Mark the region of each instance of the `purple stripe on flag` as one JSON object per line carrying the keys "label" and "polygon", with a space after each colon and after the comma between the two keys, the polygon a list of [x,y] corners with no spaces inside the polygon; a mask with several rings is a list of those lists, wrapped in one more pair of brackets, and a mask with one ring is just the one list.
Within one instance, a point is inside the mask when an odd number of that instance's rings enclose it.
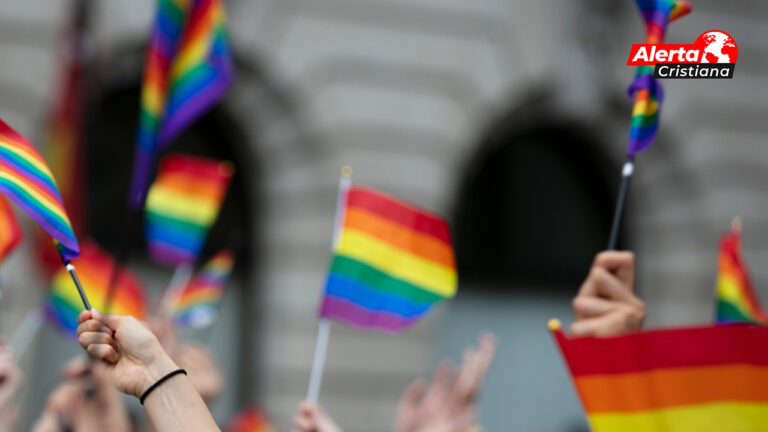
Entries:
{"label": "purple stripe on flag", "polygon": [[137,145],[134,163],[133,173],[131,181],[129,200],[129,204],[130,208],[136,211],[142,208],[144,204],[149,185],[149,182],[153,167],[153,159],[151,154]]}
{"label": "purple stripe on flag", "polygon": [[168,114],[164,121],[163,128],[159,136],[158,145],[158,150],[163,149],[181,133],[181,131],[192,123],[208,109],[216,103],[226,91],[231,83],[231,69],[227,67],[220,74],[215,81],[201,89],[190,99],[186,101],[175,111]]}
{"label": "purple stripe on flag", "polygon": [[323,300],[320,313],[322,317],[335,319],[360,328],[367,329],[377,329],[392,333],[398,332],[414,324],[420,317],[404,318],[398,315],[377,311],[371,311],[346,300],[338,298],[326,296]]}

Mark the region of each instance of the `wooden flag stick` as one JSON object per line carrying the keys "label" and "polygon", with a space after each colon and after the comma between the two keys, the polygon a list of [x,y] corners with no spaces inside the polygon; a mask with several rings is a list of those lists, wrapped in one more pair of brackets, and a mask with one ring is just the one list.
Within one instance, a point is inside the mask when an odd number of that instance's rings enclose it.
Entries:
{"label": "wooden flag stick", "polygon": [[[318,325],[318,331],[315,348],[309,384],[306,400],[311,404],[316,404],[318,400],[326,357],[331,325],[330,320],[326,318],[320,318]],[[352,168],[348,166],[343,166],[341,170],[332,242],[331,250],[335,252],[341,239],[341,233],[344,220],[344,209],[346,205],[346,198],[347,192],[351,185]]]}
{"label": "wooden flag stick", "polygon": [[628,192],[629,184],[634,172],[634,156],[628,156],[627,160],[624,165],[622,171],[622,179],[611,228],[607,250],[615,250],[617,246],[619,230]]}

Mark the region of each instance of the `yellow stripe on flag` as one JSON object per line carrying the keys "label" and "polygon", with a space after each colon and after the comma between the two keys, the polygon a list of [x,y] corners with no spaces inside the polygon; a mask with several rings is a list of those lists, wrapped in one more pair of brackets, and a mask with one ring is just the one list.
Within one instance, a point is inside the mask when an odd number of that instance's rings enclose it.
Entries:
{"label": "yellow stripe on flag", "polygon": [[596,414],[588,416],[594,432],[743,432],[762,432],[768,429],[768,401],[764,404],[752,404],[727,402],[688,406],[654,411],[631,413]]}
{"label": "yellow stripe on flag", "polygon": [[393,276],[444,297],[451,297],[456,293],[457,276],[455,270],[449,268],[424,259],[399,249],[357,230],[347,228],[342,231],[341,240],[337,250],[337,253],[363,262]]}
{"label": "yellow stripe on flag", "polygon": [[181,194],[175,189],[165,187],[162,183],[157,183],[151,188],[147,198],[146,207],[152,211],[181,220],[201,225],[208,225],[216,216],[219,208],[209,200],[200,197],[188,196]]}
{"label": "yellow stripe on flag", "polygon": [[645,115],[650,115],[656,113],[658,109],[658,104],[654,101],[642,100],[644,101],[638,101],[634,106],[632,116]]}
{"label": "yellow stripe on flag", "polygon": [[746,316],[753,316],[754,314],[750,307],[749,302],[745,296],[742,288],[740,282],[731,276],[726,274],[721,274],[717,281],[718,297],[722,300],[729,302]]}

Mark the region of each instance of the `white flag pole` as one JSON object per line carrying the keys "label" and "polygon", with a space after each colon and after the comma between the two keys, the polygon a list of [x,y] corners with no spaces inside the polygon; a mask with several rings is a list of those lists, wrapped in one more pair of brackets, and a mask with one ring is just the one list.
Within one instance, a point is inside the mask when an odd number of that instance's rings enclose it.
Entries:
{"label": "white flag pole", "polygon": [[34,339],[43,324],[43,318],[39,309],[36,307],[27,312],[19,325],[11,337],[9,344],[13,352],[16,359],[21,359],[30,344]]}
{"label": "white flag pole", "polygon": [[[331,325],[329,318],[324,317],[319,320],[317,337],[306,401],[311,404],[316,404],[318,400],[326,357]],[[341,239],[342,227],[344,223],[344,210],[346,206],[346,200],[347,192],[351,185],[352,168],[348,166],[343,166],[341,170],[332,242],[331,250],[335,252]]]}
{"label": "white flag pole", "polygon": [[176,305],[179,298],[186,288],[193,274],[193,265],[188,263],[184,263],[177,266],[167,287],[159,303],[157,312],[157,316],[163,317],[167,317],[169,313]]}

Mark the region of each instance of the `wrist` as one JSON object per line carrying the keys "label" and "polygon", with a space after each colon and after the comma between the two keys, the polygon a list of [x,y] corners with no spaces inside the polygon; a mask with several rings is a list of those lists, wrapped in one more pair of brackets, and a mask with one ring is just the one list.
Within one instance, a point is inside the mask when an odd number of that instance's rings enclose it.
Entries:
{"label": "wrist", "polygon": [[136,397],[140,397],[148,389],[159,380],[171,372],[180,368],[164,351],[160,357],[146,368],[143,383],[138,390]]}

